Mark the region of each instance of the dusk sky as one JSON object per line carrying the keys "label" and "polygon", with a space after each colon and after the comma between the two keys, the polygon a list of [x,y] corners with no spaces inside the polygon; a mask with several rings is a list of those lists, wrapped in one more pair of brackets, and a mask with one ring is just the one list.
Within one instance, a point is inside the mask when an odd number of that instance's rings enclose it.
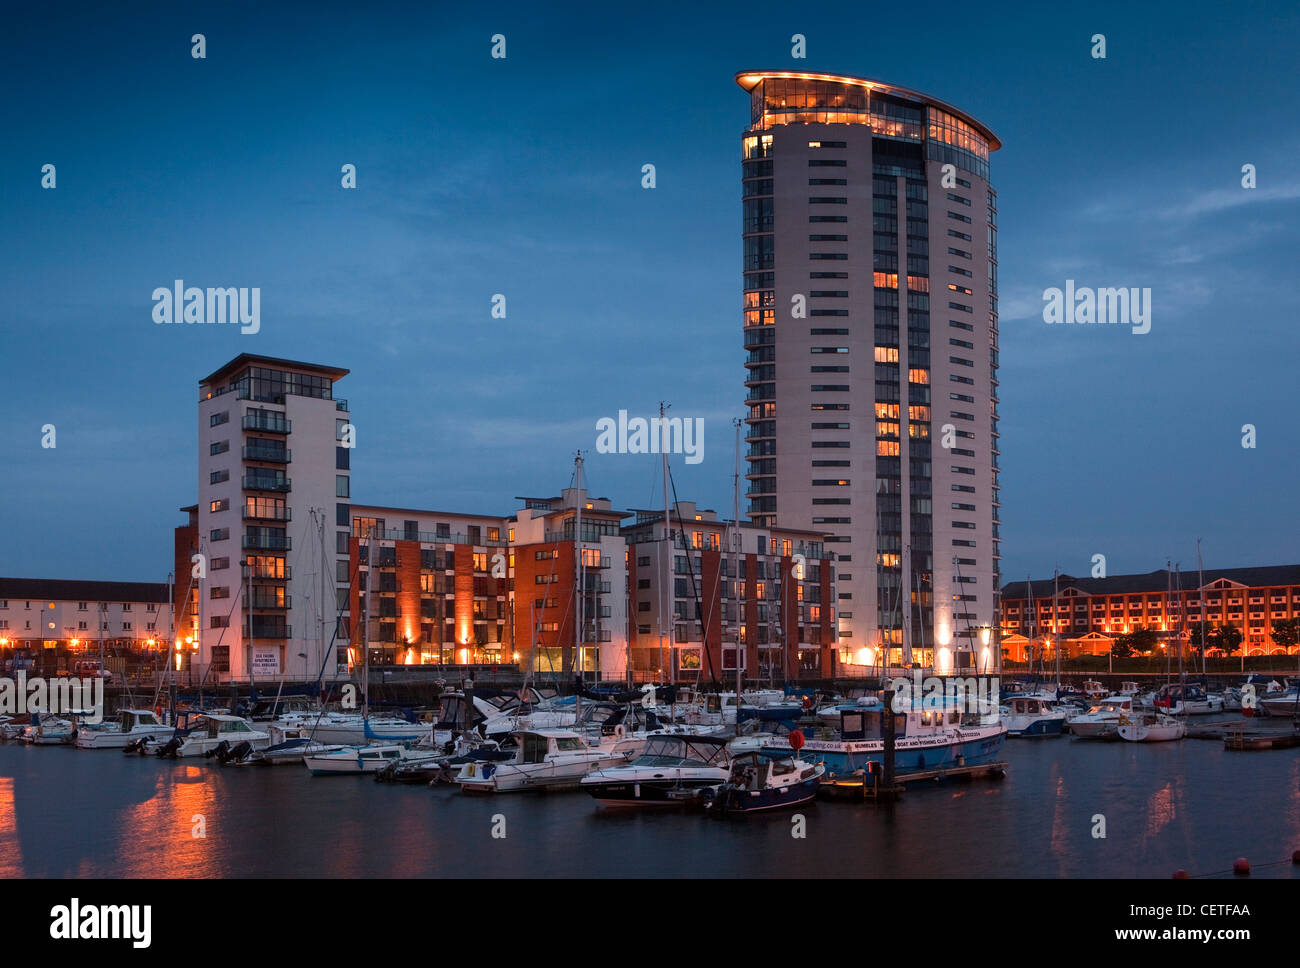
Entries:
{"label": "dusk sky", "polygon": [[[512,512],[516,495],[554,495],[570,481],[574,451],[586,451],[589,489],[625,508],[661,505],[658,457],[595,454],[596,422],[621,410],[649,417],[665,399],[676,416],[704,418],[704,461],[673,464],[678,496],[731,515],[734,417],[743,416],[740,142],[750,103],[733,78],[740,69],[814,70],[877,78],[940,97],[985,122],[1004,142],[990,160],[999,199],[1003,579],[1087,573],[1093,554],[1106,554],[1110,574],[1194,566],[1197,536],[1212,567],[1300,562],[1294,496],[1300,465],[1295,277],[1300,243],[1300,98],[1295,67],[1300,11],[1288,4],[923,5],[632,5],[277,4],[222,2],[13,6],[0,39],[0,221],[4,392],[0,402],[0,575],[162,581],[171,567],[172,531],[196,498],[197,380],[243,351],[350,368],[338,388],[359,431],[351,479],[354,502],[484,513]],[[193,286],[261,287],[261,329],[154,325],[150,293],[179,279]],[[1044,289],[1076,285],[1152,289],[1151,332],[1120,326],[1048,326],[1042,318]],[[791,59],[792,34],[807,36],[807,59]],[[507,319],[491,318],[492,294],[507,295]],[[357,189],[340,187],[343,164],[357,165]],[[641,165],[656,165],[657,187],[641,188]],[[192,34],[206,35],[206,59],[191,58]],[[506,35],[507,58],[489,57],[495,33]],[[41,188],[42,165],[56,165],[57,187]],[[1106,35],[1106,59],[1091,57],[1093,34]],[[42,425],[56,425],[57,447],[41,447]],[[1242,188],[1244,164],[1256,166],[1257,188]],[[1242,447],[1244,424],[1255,425],[1256,447]]]}

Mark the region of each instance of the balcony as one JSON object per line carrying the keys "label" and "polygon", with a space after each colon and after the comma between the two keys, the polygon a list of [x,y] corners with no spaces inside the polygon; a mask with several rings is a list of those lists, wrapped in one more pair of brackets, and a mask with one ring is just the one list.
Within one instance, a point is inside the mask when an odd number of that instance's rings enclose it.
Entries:
{"label": "balcony", "polygon": [[258,616],[254,615],[251,622],[251,634],[254,639],[287,639],[292,638],[292,631],[291,626],[287,624],[281,619],[273,617],[264,619],[260,621]]}
{"label": "balcony", "polygon": [[285,611],[291,609],[291,596],[287,595],[281,596],[271,596],[259,595],[255,592],[252,597],[252,607],[256,610],[268,610]]}
{"label": "balcony", "polygon": [[279,492],[291,492],[291,480],[283,476],[272,477],[257,475],[247,475],[242,478],[242,488],[246,490],[263,490]]}
{"label": "balcony", "polygon": [[269,535],[244,535],[242,539],[242,547],[246,549],[281,551],[291,550],[291,538],[287,536]]}
{"label": "balcony", "polygon": [[291,566],[286,565],[281,570],[283,574],[273,574],[262,571],[255,572],[252,577],[253,582],[264,581],[273,581],[277,582],[291,580],[292,576],[292,571]]}
{"label": "balcony", "polygon": [[243,520],[266,520],[287,522],[291,521],[291,508],[286,507],[252,508],[245,505],[242,514]]}
{"label": "balcony", "polygon": [[242,420],[242,429],[271,433],[289,434],[292,429],[292,422],[278,412],[254,410],[246,414]]}
{"label": "balcony", "polygon": [[282,446],[269,444],[262,445],[254,443],[245,445],[242,449],[242,456],[244,460],[248,460],[281,463],[287,463],[291,461],[291,451]]}

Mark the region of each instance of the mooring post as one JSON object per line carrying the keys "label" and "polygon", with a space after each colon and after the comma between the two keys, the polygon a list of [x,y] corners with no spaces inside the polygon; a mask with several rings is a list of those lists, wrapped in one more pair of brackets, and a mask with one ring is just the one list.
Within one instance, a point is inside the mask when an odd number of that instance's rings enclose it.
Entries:
{"label": "mooring post", "polygon": [[891,688],[883,692],[882,697],[884,708],[882,716],[883,751],[883,786],[888,795],[892,795],[895,782],[895,715],[893,704],[895,693]]}

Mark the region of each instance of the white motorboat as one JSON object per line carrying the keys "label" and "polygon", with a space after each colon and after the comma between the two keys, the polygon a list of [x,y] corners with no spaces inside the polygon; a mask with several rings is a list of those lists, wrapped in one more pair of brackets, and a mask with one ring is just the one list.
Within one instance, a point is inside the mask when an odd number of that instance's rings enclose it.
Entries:
{"label": "white motorboat", "polygon": [[47,714],[32,713],[30,725],[23,731],[22,738],[28,745],[69,745],[74,741],[76,729],[75,721]]}
{"label": "white motorboat", "polygon": [[1225,709],[1223,697],[1216,694],[1207,693],[1205,689],[1195,684],[1171,684],[1160,687],[1152,697],[1151,704],[1154,709],[1169,715],[1193,715],[1219,713]]}
{"label": "white motorboat", "polygon": [[328,713],[319,717],[306,716],[297,721],[310,725],[313,740],[327,744],[362,745],[373,742],[388,743],[399,743],[426,739],[431,732],[431,725],[412,723],[397,717],[368,717],[356,714]]}
{"label": "white motorboat", "polygon": [[1121,681],[1121,687],[1118,692],[1118,695],[1132,698],[1140,695],[1143,691],[1142,687],[1135,681]]}
{"label": "white motorboat", "polygon": [[405,744],[375,744],[366,746],[347,746],[323,752],[311,753],[301,756],[301,761],[312,775],[356,775],[376,773],[395,762],[422,759],[436,759],[441,753],[431,750],[415,750]]}
{"label": "white motorboat", "polygon": [[159,756],[191,757],[215,754],[224,742],[227,749],[234,749],[247,742],[251,751],[263,750],[271,743],[268,732],[254,729],[245,718],[227,714],[206,713],[188,730],[176,736],[157,751]]}
{"label": "white motorboat", "polygon": [[1042,737],[1059,736],[1063,734],[1067,717],[1065,712],[1057,708],[1055,702],[1042,696],[1024,694],[1008,696],[1000,708],[1000,717],[1008,736],[1031,737]]}
{"label": "white motorboat", "polygon": [[174,734],[174,727],[163,723],[153,709],[121,709],[115,721],[94,725],[82,724],[77,733],[76,742],[77,749],[122,749],[132,742],[146,737],[154,742],[166,740]]}
{"label": "white motorboat", "polygon": [[1082,687],[1084,699],[1091,704],[1107,698],[1110,694],[1109,690],[1098,681],[1094,680],[1085,680]]}
{"label": "white motorboat", "polygon": [[1083,713],[1070,720],[1068,728],[1070,733],[1081,738],[1092,739],[1118,739],[1118,728],[1121,718],[1133,719],[1134,715],[1132,696],[1113,695],[1098,703],[1093,704]]}
{"label": "white motorboat", "polygon": [[1120,738],[1133,742],[1158,742],[1179,740],[1185,737],[1187,730],[1186,721],[1161,713],[1155,714],[1139,714],[1135,717],[1126,717],[1119,722],[1117,729]]}
{"label": "white motorboat", "polygon": [[1293,687],[1287,691],[1256,699],[1256,705],[1265,715],[1273,717],[1295,717],[1300,714],[1300,701],[1297,687]]}
{"label": "white motorboat", "polygon": [[597,746],[590,745],[578,732],[561,729],[518,730],[513,735],[518,746],[513,760],[464,763],[455,779],[464,793],[498,793],[566,786],[577,787],[581,779],[593,771],[627,763],[639,744],[644,749],[645,740],[628,742],[622,737],[613,737]]}
{"label": "white motorboat", "polygon": [[731,756],[726,738],[673,733],[648,736],[645,749],[630,763],[595,770],[581,779],[580,786],[604,806],[676,806],[694,797],[702,788],[726,782],[730,777]]}

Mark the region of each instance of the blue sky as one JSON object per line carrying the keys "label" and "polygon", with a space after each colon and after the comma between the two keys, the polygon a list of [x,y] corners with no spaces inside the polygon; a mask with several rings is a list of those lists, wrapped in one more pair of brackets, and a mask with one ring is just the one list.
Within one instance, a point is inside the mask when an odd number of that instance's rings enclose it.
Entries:
{"label": "blue sky", "polygon": [[[0,47],[0,244],[0,373],[0,575],[161,580],[170,567],[171,531],[195,497],[197,380],[240,351],[312,360],[353,370],[339,386],[359,427],[352,496],[361,502],[506,513],[518,494],[555,493],[570,480],[573,451],[592,449],[599,417],[654,412],[660,399],[705,422],[704,462],[675,468],[678,494],[730,514],[733,418],[743,412],[739,137],[748,120],[748,98],[732,80],[739,69],[808,69],[870,76],[930,93],[970,111],[1003,139],[991,170],[999,193],[1004,577],[1087,571],[1093,554],[1106,554],[1110,573],[1153,571],[1169,557],[1191,567],[1198,536],[1211,566],[1300,561],[1292,493],[1300,469],[1294,287],[1300,205],[1300,106],[1294,67],[1300,12],[1284,4],[931,5],[890,11],[861,5],[657,5],[616,10],[587,5],[268,4],[223,2],[48,6],[11,11]],[[194,285],[261,287],[262,332],[154,326],[149,294],[179,277]],[[1041,292],[1070,278],[1080,285],[1151,287],[1152,331],[1044,325]],[[657,457],[590,454],[590,487],[624,507],[660,504]],[[791,60],[791,34],[807,35],[807,60]],[[358,166],[358,189],[339,187],[342,164]],[[207,59],[190,58],[191,34],[206,34]],[[492,34],[507,36],[507,58],[489,58]],[[1089,56],[1093,33],[1107,35],[1106,60]],[[57,189],[39,187],[44,163],[57,165]],[[491,319],[490,298],[507,295],[508,318]],[[39,447],[44,423],[57,426],[57,448]],[[644,163],[657,166],[657,188],[640,187]],[[1258,188],[1240,187],[1245,163],[1257,166]],[[1256,425],[1257,447],[1240,446],[1245,423]]]}

